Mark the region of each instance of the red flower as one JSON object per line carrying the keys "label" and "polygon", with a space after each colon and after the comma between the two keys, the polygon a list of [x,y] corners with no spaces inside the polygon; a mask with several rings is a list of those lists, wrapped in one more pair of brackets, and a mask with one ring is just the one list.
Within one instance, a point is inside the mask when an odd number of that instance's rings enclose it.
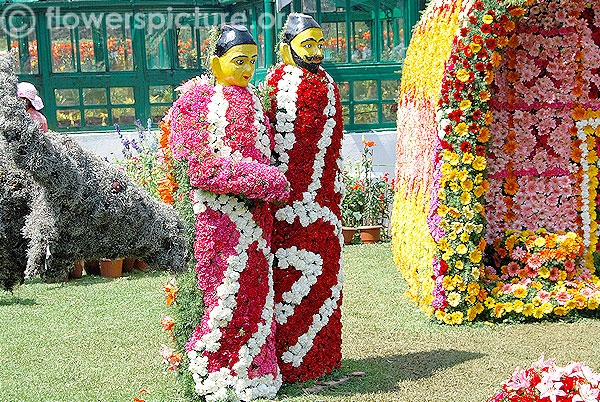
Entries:
{"label": "red flower", "polygon": [[477,146],[476,147],[476,154],[479,156],[484,156],[485,152],[485,146],[481,145]]}
{"label": "red flower", "polygon": [[463,114],[462,110],[458,109],[456,110],[454,110],[448,114],[448,118],[457,122],[457,123],[461,121],[461,116],[462,118]]}
{"label": "red flower", "polygon": [[492,31],[492,26],[489,24],[482,24],[481,29],[483,33],[490,34]]}
{"label": "red flower", "polygon": [[466,37],[467,36],[469,31],[470,31],[470,28],[469,28],[464,27],[460,29],[461,35],[462,37]]}
{"label": "red flower", "polygon": [[497,42],[495,38],[488,38],[487,40],[486,38],[485,44],[488,49],[493,50],[497,47]]}
{"label": "red flower", "polygon": [[470,152],[471,150],[471,144],[465,141],[463,141],[460,146],[461,151],[464,153]]}

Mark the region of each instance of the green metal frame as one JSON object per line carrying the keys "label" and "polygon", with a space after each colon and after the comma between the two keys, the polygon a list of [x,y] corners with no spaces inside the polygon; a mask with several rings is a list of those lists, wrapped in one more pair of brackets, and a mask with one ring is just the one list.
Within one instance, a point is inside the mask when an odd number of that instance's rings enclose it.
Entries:
{"label": "green metal frame", "polygon": [[[45,111],[50,129],[58,129],[56,112],[61,110],[78,109],[81,115],[81,127],[61,128],[61,131],[82,131],[107,130],[106,126],[85,125],[84,116],[88,110],[107,109],[108,126],[111,122],[113,109],[134,108],[136,118],[147,118],[156,107],[167,108],[175,97],[174,87],[185,80],[202,73],[201,57],[197,56],[195,68],[184,68],[179,65],[176,30],[172,25],[163,32],[167,45],[160,57],[167,68],[156,69],[148,68],[146,46],[147,35],[146,28],[138,29],[131,23],[131,39],[133,55],[133,69],[129,71],[109,71],[106,23],[101,28],[92,30],[95,60],[104,64],[106,71],[92,72],[79,72],[79,51],[73,51],[74,72],[53,72],[51,63],[39,62],[37,74],[21,74],[18,78],[35,83],[45,103]],[[54,1],[28,2],[36,16],[36,26],[37,50],[41,60],[49,60],[52,53],[52,45],[45,12],[50,7],[60,7],[61,12],[74,14],[110,12],[132,13],[130,19],[141,13],[170,11],[169,19],[178,12],[192,12],[197,8],[198,12],[220,14],[225,13],[246,12],[254,36],[263,35],[263,63],[256,71],[255,82],[263,79],[269,66],[276,60],[275,48],[277,33],[290,10],[301,11],[301,0],[294,0],[293,6],[277,14],[272,0],[252,0],[248,2],[192,0],[161,0],[93,1],[89,0],[70,2]],[[395,103],[395,99],[382,99],[381,80],[400,80],[401,66],[398,62],[380,62],[381,9],[380,4],[389,0],[372,0],[376,11],[362,17],[373,20],[372,38],[374,57],[372,62],[351,63],[338,63],[324,62],[323,65],[337,82],[349,84],[349,96],[341,102],[347,111],[345,128],[352,131],[395,127],[395,121],[383,121],[383,108]],[[404,0],[404,44],[409,43],[412,26],[418,21],[422,0]],[[352,34],[351,22],[361,17],[351,13],[351,0],[346,0],[345,13],[329,13],[317,12],[314,16],[319,22],[342,18],[346,23],[346,36],[348,40]],[[354,82],[373,80],[377,86],[377,99],[359,100],[354,97]],[[79,90],[79,106],[60,106],[56,104],[54,89],[73,89]],[[109,92],[111,87],[128,87],[133,88],[135,102],[131,104],[112,104]],[[376,105],[377,122],[362,124],[355,122],[355,113],[357,105]],[[104,88],[106,92],[106,104],[84,105],[82,92],[84,88]],[[155,103],[150,101],[150,87],[170,86],[172,96]],[[278,25],[272,29],[267,26],[259,33],[259,18],[266,12],[275,14]],[[192,27],[191,36],[195,38],[196,54],[201,55],[200,31],[198,26]],[[77,30],[71,30],[74,45],[78,48],[79,35]],[[22,53],[27,51],[28,44],[25,39],[18,43]],[[351,60],[351,47],[347,46],[347,60]],[[316,0],[316,10],[321,10],[321,0]],[[7,38],[7,47],[10,48],[11,38]],[[0,5],[0,12],[6,4]]]}

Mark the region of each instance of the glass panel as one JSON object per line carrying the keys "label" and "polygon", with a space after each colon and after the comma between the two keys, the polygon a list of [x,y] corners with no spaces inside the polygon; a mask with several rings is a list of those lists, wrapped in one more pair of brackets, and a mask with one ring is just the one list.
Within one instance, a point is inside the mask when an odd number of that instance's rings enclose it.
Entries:
{"label": "glass panel", "polygon": [[395,103],[382,103],[383,122],[395,122],[397,119],[397,103],[393,102]]}
{"label": "glass panel", "polygon": [[201,57],[208,51],[209,41],[210,43],[209,35],[210,27],[201,26],[199,29],[199,39],[200,43]]}
{"label": "glass panel", "polygon": [[343,114],[344,124],[350,124],[349,109],[350,109],[349,105],[342,105],[342,110]]}
{"label": "glass panel", "polygon": [[135,124],[135,108],[113,108],[112,110],[113,124],[117,123],[121,125],[131,125]]}
{"label": "glass panel", "polygon": [[79,89],[55,89],[55,99],[57,107],[72,106],[79,106],[80,104],[79,93]]}
{"label": "glass panel", "polygon": [[148,22],[146,35],[145,39],[147,66],[150,69],[167,69],[171,68],[171,64],[169,54],[169,47],[167,23],[167,17],[165,14],[155,13],[151,13],[147,15]]}
{"label": "glass panel", "polygon": [[193,69],[197,68],[198,55],[197,54],[197,39],[193,27],[189,26],[183,26],[185,27],[178,28],[176,32],[177,36],[178,54],[179,67],[186,69]]}
{"label": "glass panel", "polygon": [[79,110],[71,109],[65,110],[57,110],[56,114],[58,123],[58,127],[79,127],[81,124],[81,116]]}
{"label": "glass panel", "polygon": [[377,82],[374,80],[365,80],[363,81],[354,81],[353,84],[354,93],[353,95],[355,101],[368,100],[377,100]]}
{"label": "glass panel", "polygon": [[377,104],[361,104],[354,106],[354,124],[374,124],[378,122],[377,115]]}
{"label": "glass panel", "polygon": [[154,104],[155,103],[173,103],[173,91],[171,85],[164,85],[162,86],[153,86],[149,87],[149,91],[150,103]]}
{"label": "glass panel", "polygon": [[133,70],[133,56],[131,34],[131,30],[126,28],[122,25],[110,23],[107,22],[106,33],[107,31],[107,45],[109,68],[112,71],[129,71]]}
{"label": "glass panel", "polygon": [[350,88],[349,82],[339,82],[337,83],[340,94],[341,101],[349,101],[349,86]]}
{"label": "glass panel", "polygon": [[382,95],[382,99],[397,99],[399,95],[400,80],[382,80],[381,83]]}
{"label": "glass panel", "polygon": [[135,102],[133,88],[131,87],[111,87],[110,90],[110,103],[114,105],[125,104],[134,104]]}
{"label": "glass panel", "polygon": [[0,29],[2,29],[0,37],[0,51],[3,52],[7,51],[8,49],[8,45],[7,38],[4,34],[5,32],[3,27],[2,26],[3,19],[0,19]]}
{"label": "glass panel", "polygon": [[103,44],[102,34],[100,30],[95,28],[94,29],[80,26],[79,28],[79,51],[81,71],[84,72],[88,72],[105,71]]}
{"label": "glass panel", "polygon": [[151,118],[154,123],[158,123],[164,117],[167,112],[169,108],[169,106],[153,106],[149,109],[151,109]]}
{"label": "glass panel", "polygon": [[[256,67],[258,68],[265,67],[265,61],[264,54],[265,56],[264,37],[264,26],[266,21],[263,21],[258,23],[258,36],[257,40],[258,54],[258,58],[256,63]],[[257,18],[260,18],[260,14],[259,17]]]}
{"label": "glass panel", "polygon": [[[34,30],[27,36],[14,41],[11,44],[11,51],[16,59],[16,64],[15,73],[20,74],[38,74],[38,65],[37,42]],[[0,49],[5,52],[6,49],[6,37],[3,36],[0,42]]]}
{"label": "glass panel", "polygon": [[[107,105],[106,89],[104,88],[83,88],[83,101],[84,105]],[[87,111],[86,113],[86,123],[87,121]]]}
{"label": "glass panel", "polygon": [[403,15],[404,5],[402,2],[382,0],[380,4],[381,10],[380,14],[381,26],[381,34],[380,47],[382,50],[381,61],[385,61],[400,62],[405,56],[404,32],[403,30],[404,22]]}
{"label": "glass panel", "polygon": [[65,27],[53,27],[51,30],[52,64],[52,72],[71,72],[75,71],[75,61],[73,45],[74,41],[73,30]]}
{"label": "glass panel", "polygon": [[339,13],[334,14],[340,17],[340,22],[323,22],[322,27],[325,40],[324,59],[328,61],[337,62],[347,62],[347,49],[346,32],[345,13],[343,7]]}
{"label": "glass panel", "polygon": [[375,3],[371,0],[350,0],[351,7],[350,11],[351,21],[351,40],[352,62],[365,62],[374,60],[373,49],[374,51],[372,30],[374,22]]}
{"label": "glass panel", "polygon": [[85,115],[85,124],[88,126],[104,126],[108,125],[108,113],[107,109],[87,109],[84,111]]}

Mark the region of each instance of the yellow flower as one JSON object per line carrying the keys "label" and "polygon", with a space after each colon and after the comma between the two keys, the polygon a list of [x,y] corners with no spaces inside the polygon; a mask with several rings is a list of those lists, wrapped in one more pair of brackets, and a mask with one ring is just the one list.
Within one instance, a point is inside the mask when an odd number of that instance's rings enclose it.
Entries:
{"label": "yellow flower", "polygon": [[466,82],[470,79],[470,75],[468,71],[466,69],[462,69],[458,71],[456,75],[458,80],[459,79],[462,82]]}
{"label": "yellow flower", "polygon": [[477,156],[472,163],[473,168],[476,170],[481,171],[485,169],[487,165],[486,159],[482,156]]}
{"label": "yellow flower", "polygon": [[491,24],[494,20],[494,17],[492,15],[488,14],[486,14],[482,19],[483,23],[487,24]]}
{"label": "yellow flower", "polygon": [[470,235],[469,233],[465,232],[463,232],[460,237],[461,242],[463,243],[467,243],[469,241]]}
{"label": "yellow flower", "polygon": [[534,241],[534,245],[538,247],[543,247],[545,244],[545,239],[543,237],[539,237]]}
{"label": "yellow flower", "polygon": [[463,323],[464,317],[463,313],[459,311],[452,313],[451,316],[452,324],[457,325],[459,325]]}
{"label": "yellow flower", "polygon": [[479,280],[481,274],[479,268],[477,267],[473,267],[471,271],[471,275],[477,280]]}
{"label": "yellow flower", "polygon": [[448,234],[448,238],[451,240],[456,240],[458,237],[456,232],[451,232]]}
{"label": "yellow flower", "polygon": [[476,43],[472,42],[469,46],[474,54],[479,52],[481,49],[482,48],[481,45]]}
{"label": "yellow flower", "polygon": [[495,306],[496,302],[495,301],[492,297],[489,297],[485,299],[484,303],[486,308],[491,309]]}
{"label": "yellow flower", "polygon": [[463,255],[467,253],[468,251],[467,247],[463,244],[461,244],[456,248],[456,252],[459,254]]}
{"label": "yellow flower", "polygon": [[439,240],[438,247],[440,251],[446,251],[448,248],[449,247],[447,239],[443,238]]}
{"label": "yellow flower", "polygon": [[461,297],[459,293],[455,292],[450,292],[447,298],[447,302],[448,302],[450,306],[455,307],[461,302]]}
{"label": "yellow flower", "polygon": [[469,191],[473,190],[473,180],[469,179],[466,179],[460,183],[460,185],[465,191]]}
{"label": "yellow flower", "polygon": [[508,313],[513,311],[513,303],[509,302],[506,302],[504,306],[505,312]]}
{"label": "yellow flower", "polygon": [[538,274],[542,279],[548,279],[550,275],[551,271],[546,267],[544,266],[539,269]]}
{"label": "yellow flower", "polygon": [[472,106],[472,102],[470,101],[471,100],[465,99],[460,102],[459,108],[464,111],[468,109]]}
{"label": "yellow flower", "polygon": [[559,281],[563,281],[566,280],[567,276],[567,273],[564,271],[560,271],[559,276]]}
{"label": "yellow flower", "polygon": [[476,306],[472,306],[474,307],[469,308],[467,312],[467,320],[469,321],[473,321],[476,317],[478,315],[477,311]]}
{"label": "yellow flower", "polygon": [[462,122],[455,127],[455,131],[459,136],[463,136],[467,134],[468,130],[468,126],[466,123]]}
{"label": "yellow flower", "polygon": [[482,253],[479,249],[474,251],[469,255],[469,257],[471,262],[473,263],[477,263],[481,262],[482,258]]}
{"label": "yellow flower", "polygon": [[530,284],[531,287],[538,290],[542,290],[543,289],[543,285],[539,282],[535,281]]}
{"label": "yellow flower", "polygon": [[501,318],[504,314],[505,310],[504,309],[504,304],[502,303],[497,303],[494,307],[494,316],[498,318]]}
{"label": "yellow flower", "polygon": [[443,285],[446,290],[451,291],[455,289],[451,276],[445,276],[443,280]]}
{"label": "yellow flower", "polygon": [[474,190],[473,192],[476,197],[479,198],[483,195],[485,191],[484,187],[480,186],[477,186]]}
{"label": "yellow flower", "polygon": [[470,193],[469,193],[465,191],[461,193],[461,202],[463,205],[467,205],[471,203],[471,198],[472,200]]}
{"label": "yellow flower", "polygon": [[458,270],[463,270],[464,268],[464,262],[463,264],[462,260],[457,260],[455,264],[455,268]]}
{"label": "yellow flower", "polygon": [[528,292],[528,290],[526,286],[521,284],[514,286],[513,291],[514,296],[517,298],[521,299],[527,296]]}
{"label": "yellow flower", "polygon": [[517,313],[521,313],[523,312],[524,304],[521,300],[515,300],[513,304],[513,310]]}
{"label": "yellow flower", "polygon": [[538,307],[533,310],[533,314],[532,314],[534,318],[538,319],[542,318],[544,314],[541,307]]}
{"label": "yellow flower", "polygon": [[475,304],[476,300],[477,302],[477,297],[474,295],[470,295],[465,298],[465,300],[470,304]]}
{"label": "yellow flower", "polygon": [[473,154],[469,152],[468,152],[464,154],[463,155],[462,162],[467,165],[472,163],[473,162],[475,158]]}
{"label": "yellow flower", "polygon": [[484,120],[485,125],[489,126],[493,121],[494,115],[493,117],[493,112],[489,111],[487,111],[485,115]]}
{"label": "yellow flower", "polygon": [[590,310],[594,310],[598,308],[600,306],[600,302],[595,298],[591,298],[589,299],[588,300],[588,307]]}
{"label": "yellow flower", "polygon": [[533,304],[529,303],[525,304],[523,306],[522,312],[524,316],[528,316],[527,317],[532,315],[534,311],[534,307]]}
{"label": "yellow flower", "polygon": [[450,164],[453,166],[455,166],[459,164],[460,158],[458,154],[453,152],[451,152],[448,159]]}
{"label": "yellow flower", "polygon": [[561,306],[559,306],[555,308],[554,311],[555,314],[560,316],[564,316],[570,311],[566,308]]}
{"label": "yellow flower", "polygon": [[547,302],[540,306],[540,307],[545,314],[550,314],[553,310],[553,306],[551,303]]}
{"label": "yellow flower", "polygon": [[462,171],[458,171],[457,176],[457,178],[460,182],[461,180],[461,186],[463,181],[464,182],[468,177],[468,171],[464,169],[460,170]]}

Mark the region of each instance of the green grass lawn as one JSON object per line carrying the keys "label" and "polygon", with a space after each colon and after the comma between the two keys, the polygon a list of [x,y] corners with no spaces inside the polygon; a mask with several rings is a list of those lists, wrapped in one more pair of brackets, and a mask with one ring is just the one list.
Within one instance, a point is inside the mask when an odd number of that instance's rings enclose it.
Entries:
{"label": "green grass lawn", "polygon": [[[341,370],[323,379],[321,383],[342,379],[347,374],[358,371],[364,372],[365,376],[350,379],[336,386],[325,386],[319,393],[307,392],[319,384],[316,380],[306,384],[285,386],[280,391],[278,401],[292,402],[305,401],[465,401],[484,402],[512,372],[516,366],[528,366],[543,353],[565,364],[572,360],[583,360],[596,370],[600,370],[600,321],[589,319],[568,323],[555,323],[450,327],[428,321],[422,312],[404,298],[405,285],[392,260],[390,243],[369,246],[353,245],[345,247],[345,270],[347,278],[344,288],[343,315],[343,358]],[[172,372],[165,371],[156,352],[160,345],[170,341],[159,325],[161,314],[169,312],[160,285],[170,277],[163,273],[135,273],[115,280],[89,276],[62,284],[27,283],[12,294],[0,292],[0,394],[0,401],[20,402],[73,401],[132,401],[142,387],[148,390],[146,401],[178,401],[176,381]]]}

